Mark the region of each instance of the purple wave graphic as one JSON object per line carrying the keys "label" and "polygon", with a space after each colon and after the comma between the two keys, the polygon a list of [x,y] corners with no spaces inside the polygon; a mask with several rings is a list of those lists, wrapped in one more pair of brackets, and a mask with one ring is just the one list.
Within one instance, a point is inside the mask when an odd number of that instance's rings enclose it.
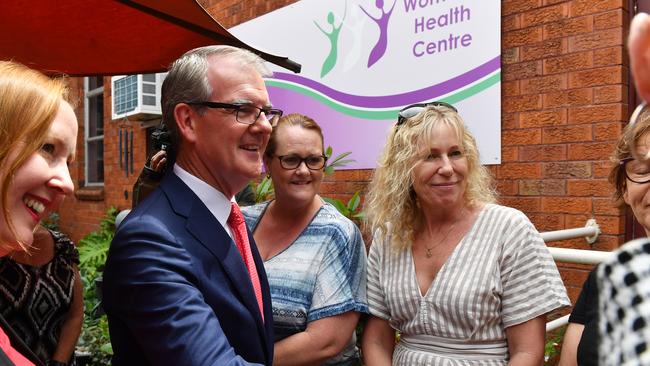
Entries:
{"label": "purple wave graphic", "polygon": [[386,96],[364,96],[354,95],[338,91],[316,81],[295,74],[291,74],[280,72],[274,72],[273,78],[303,85],[319,92],[330,98],[342,103],[353,106],[367,108],[385,108],[396,107],[432,99],[438,96],[446,94],[478,80],[499,69],[501,64],[500,55],[473,69],[441,83],[418,90],[405,93]]}

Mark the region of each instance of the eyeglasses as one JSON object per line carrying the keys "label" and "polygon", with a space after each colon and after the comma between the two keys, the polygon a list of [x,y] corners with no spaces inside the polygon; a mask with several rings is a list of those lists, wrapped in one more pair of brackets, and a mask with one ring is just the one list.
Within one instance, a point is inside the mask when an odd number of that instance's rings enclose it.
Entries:
{"label": "eyeglasses", "polygon": [[297,155],[288,155],[276,156],[280,159],[280,164],[283,169],[290,170],[298,168],[301,164],[304,161],[308,169],[313,170],[319,170],[323,168],[327,160],[327,157],[323,155],[313,155],[303,158]]}
{"label": "eyeglasses", "polygon": [[645,184],[650,182],[650,162],[647,162],[636,159],[633,157],[629,157],[620,161],[619,163],[622,167],[624,172],[627,179],[635,183],[640,184]]}
{"label": "eyeglasses", "polygon": [[257,121],[263,111],[272,128],[276,126],[280,117],[283,115],[283,111],[279,109],[269,108],[259,108],[250,104],[236,103],[227,103],[204,101],[198,101],[194,102],[184,102],[189,105],[196,105],[211,108],[231,109],[235,111],[236,120],[241,123],[249,125],[253,124]]}
{"label": "eyeglasses", "polygon": [[455,112],[458,112],[456,108],[450,104],[444,102],[438,101],[431,101],[433,102],[422,103],[418,103],[407,106],[401,109],[398,114],[398,121],[395,126],[400,126],[408,119],[418,114],[428,107],[431,106],[443,106],[451,109]]}

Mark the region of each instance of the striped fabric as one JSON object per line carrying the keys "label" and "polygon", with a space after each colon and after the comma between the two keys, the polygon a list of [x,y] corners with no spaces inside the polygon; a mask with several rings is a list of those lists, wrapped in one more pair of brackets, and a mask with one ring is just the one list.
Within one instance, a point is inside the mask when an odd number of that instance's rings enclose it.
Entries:
{"label": "striped fabric", "polygon": [[514,209],[489,203],[480,213],[470,230],[458,244],[433,281],[425,295],[421,295],[416,278],[411,250],[396,251],[381,238],[375,237],[368,258],[367,296],[371,314],[389,321],[390,325],[401,332],[401,342],[396,346],[392,365],[506,365],[508,358],[505,328],[522,323],[553,310],[570,304],[556,266],[541,237],[524,214]]}

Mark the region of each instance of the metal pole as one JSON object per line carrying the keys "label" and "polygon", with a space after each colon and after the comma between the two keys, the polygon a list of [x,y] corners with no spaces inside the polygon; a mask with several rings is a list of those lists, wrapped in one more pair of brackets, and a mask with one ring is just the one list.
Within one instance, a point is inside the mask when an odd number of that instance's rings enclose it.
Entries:
{"label": "metal pole", "polygon": [[544,241],[547,242],[557,241],[576,238],[581,237],[585,237],[588,243],[592,244],[596,241],[600,232],[599,226],[594,219],[589,219],[587,222],[585,227],[581,228],[568,229],[555,231],[546,232],[540,233]]}

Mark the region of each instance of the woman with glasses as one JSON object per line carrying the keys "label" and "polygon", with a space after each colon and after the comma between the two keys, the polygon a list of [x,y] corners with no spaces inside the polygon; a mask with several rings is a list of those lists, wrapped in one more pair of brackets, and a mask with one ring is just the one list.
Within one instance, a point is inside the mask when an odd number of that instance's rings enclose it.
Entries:
{"label": "woman with glasses", "polygon": [[298,114],[291,114],[281,118],[271,135],[264,157],[266,171],[272,179],[275,195],[273,200],[241,209],[253,234],[264,263],[270,287],[275,337],[273,365],[357,365],[359,358],[354,332],[360,313],[367,312],[365,289],[365,247],[359,230],[355,224],[341,214],[331,205],[323,201],[318,194],[326,163],[321,129],[312,118]]}
{"label": "woman with glasses", "polygon": [[[606,261],[600,264],[596,269],[600,301],[589,305],[597,308],[597,322],[599,326],[600,343],[598,355],[598,365],[645,365],[650,363],[650,293],[650,243],[646,237],[626,244],[620,248]],[[614,165],[608,177],[611,184],[615,187],[614,200],[622,207],[629,206],[635,218],[644,229],[646,236],[650,236],[650,160],[650,111],[642,106],[633,116],[620,137],[612,158]],[[582,337],[584,340],[587,327],[585,326]]]}
{"label": "woman with glasses", "polygon": [[[543,362],[546,313],[570,304],[553,260],[538,232],[524,214],[517,210],[496,204],[489,173],[480,163],[476,142],[454,107],[445,103],[433,102],[408,106],[400,112],[398,122],[391,130],[370,187],[365,206],[368,223],[374,235],[368,258],[367,296],[371,315],[366,324],[362,343],[364,360],[367,365],[539,365]],[[396,344],[396,329],[401,337]]]}

